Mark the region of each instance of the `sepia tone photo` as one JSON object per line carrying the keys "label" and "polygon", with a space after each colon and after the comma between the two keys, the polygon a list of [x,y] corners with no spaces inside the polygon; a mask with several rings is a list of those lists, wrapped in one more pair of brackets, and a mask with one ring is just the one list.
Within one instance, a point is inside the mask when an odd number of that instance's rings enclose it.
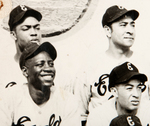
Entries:
{"label": "sepia tone photo", "polygon": [[150,126],[150,106],[150,86],[149,81],[150,75],[149,44],[149,27],[150,11],[149,6],[150,2],[147,0],[131,0],[129,1],[117,0],[31,0],[0,0],[0,37],[1,35],[0,50],[1,74],[0,81],[0,125],[5,126],[65,126]]}

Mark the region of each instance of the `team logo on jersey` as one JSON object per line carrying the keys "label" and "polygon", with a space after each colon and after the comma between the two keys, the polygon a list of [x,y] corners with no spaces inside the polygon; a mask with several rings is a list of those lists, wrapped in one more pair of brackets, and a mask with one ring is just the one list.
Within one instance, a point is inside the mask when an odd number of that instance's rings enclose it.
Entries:
{"label": "team logo on jersey", "polygon": [[25,116],[21,116],[23,117],[19,118],[19,120],[18,120],[16,125],[13,123],[12,126],[19,126],[23,126],[23,123],[29,121],[31,121],[29,117]]}
{"label": "team logo on jersey", "polygon": [[131,116],[128,116],[127,119],[128,124],[131,126],[135,126],[135,125],[134,121],[133,121]]}
{"label": "team logo on jersey", "polygon": [[[53,114],[50,116],[49,123],[48,125],[46,124],[47,125],[43,124],[43,125],[48,126],[56,126],[60,126],[60,124],[62,120],[60,116],[59,115],[59,119],[57,120],[55,120],[55,114]],[[32,121],[29,117],[25,116],[21,116],[23,117],[19,118],[16,125],[13,123],[12,126],[24,126],[25,122],[30,121],[31,122]],[[36,124],[32,125],[35,126],[36,126]]]}
{"label": "team logo on jersey", "polygon": [[107,90],[107,85],[106,87],[105,82],[106,84],[105,79],[109,77],[109,74],[104,74],[99,77],[99,82],[97,83],[95,82],[94,86],[97,87],[97,91],[100,96],[104,96]]}
{"label": "team logo on jersey", "polygon": [[27,11],[27,9],[25,5],[20,5],[21,10],[26,11]]}
{"label": "team logo on jersey", "polygon": [[127,63],[127,68],[132,71],[133,70],[134,70],[131,63]]}
{"label": "team logo on jersey", "polygon": [[59,115],[59,120],[55,120],[55,114],[52,114],[49,121],[49,126],[60,126],[61,121],[61,117]]}

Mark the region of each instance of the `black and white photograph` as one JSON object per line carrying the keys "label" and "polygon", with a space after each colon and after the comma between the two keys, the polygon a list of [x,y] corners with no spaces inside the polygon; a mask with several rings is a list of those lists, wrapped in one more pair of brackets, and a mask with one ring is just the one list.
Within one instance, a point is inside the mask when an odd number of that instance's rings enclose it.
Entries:
{"label": "black and white photograph", "polygon": [[150,38],[149,31],[150,27],[149,23],[150,19],[150,0],[71,0],[0,0],[0,64],[1,68],[0,75],[0,125],[3,126],[150,126],[150,60],[149,56],[150,50]]}

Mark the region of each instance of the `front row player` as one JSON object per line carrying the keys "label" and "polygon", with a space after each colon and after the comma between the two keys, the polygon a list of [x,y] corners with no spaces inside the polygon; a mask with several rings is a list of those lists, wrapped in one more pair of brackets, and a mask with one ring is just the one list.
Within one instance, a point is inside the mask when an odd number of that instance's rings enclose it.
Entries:
{"label": "front row player", "polygon": [[143,101],[147,104],[145,104],[139,101],[143,100],[141,98],[142,93],[145,89],[145,81],[147,81],[147,76],[144,74],[139,73],[138,69],[131,63],[130,62],[126,62],[114,68],[111,72],[109,76],[109,89],[113,95],[114,97],[102,105],[94,109],[89,114],[89,116],[87,120],[87,126],[109,126],[110,123],[112,119],[116,118],[119,115],[132,115],[137,116],[140,120],[143,126],[146,126],[150,124],[149,116],[147,115],[150,115],[150,108],[149,106],[150,104],[148,100],[147,102]]}
{"label": "front row player", "polygon": [[30,46],[26,47],[21,56],[20,61],[20,67],[24,75],[27,79],[28,84],[21,85],[17,85],[6,89],[0,100],[0,124],[3,126],[19,126],[23,125],[28,126],[80,126],[81,124],[80,116],[80,112],[78,108],[77,102],[74,96],[69,93],[65,92],[61,89],[56,88],[53,81],[55,76],[54,60],[56,59],[57,54],[55,48],[48,42],[44,42],[43,44],[39,45],[33,42]]}

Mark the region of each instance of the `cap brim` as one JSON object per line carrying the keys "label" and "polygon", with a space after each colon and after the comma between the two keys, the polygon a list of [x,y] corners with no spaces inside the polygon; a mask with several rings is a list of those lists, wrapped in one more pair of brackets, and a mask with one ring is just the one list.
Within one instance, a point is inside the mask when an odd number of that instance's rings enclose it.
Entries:
{"label": "cap brim", "polygon": [[139,14],[139,12],[135,10],[130,10],[125,14],[128,14],[133,18],[131,19],[136,20],[138,18]]}
{"label": "cap brim", "polygon": [[116,17],[115,15],[113,19],[112,17],[112,19],[107,22],[110,23],[111,23],[115,21],[124,15],[130,15],[133,20],[136,20],[138,18],[139,14],[139,12],[135,10],[128,10],[130,11],[125,11],[121,13],[116,14]]}
{"label": "cap brim", "polygon": [[123,83],[128,81],[133,78],[136,79],[141,80],[139,81],[143,82],[147,81],[147,76],[144,74],[139,73],[135,72],[131,72],[123,76],[115,82],[117,83],[120,84],[118,83]]}
{"label": "cap brim", "polygon": [[15,27],[15,25],[20,23],[18,22],[22,22],[25,18],[26,17],[27,17],[31,16],[35,18],[39,21],[43,18],[42,17],[41,13],[38,12],[38,11],[31,9],[30,9],[26,11],[23,11],[17,16],[16,17],[14,20],[13,24]]}
{"label": "cap brim", "polygon": [[55,60],[57,56],[57,54],[56,50],[53,45],[48,42],[43,42],[45,43],[42,43],[39,47],[32,51],[34,52],[30,53],[31,54],[27,56],[25,60],[26,60],[35,56],[41,52],[44,51],[48,53],[53,60]]}
{"label": "cap brim", "polygon": [[24,16],[28,17],[29,16],[35,17],[39,22],[42,18],[41,12],[40,14],[38,11],[32,9],[30,10],[29,10],[26,12]]}

